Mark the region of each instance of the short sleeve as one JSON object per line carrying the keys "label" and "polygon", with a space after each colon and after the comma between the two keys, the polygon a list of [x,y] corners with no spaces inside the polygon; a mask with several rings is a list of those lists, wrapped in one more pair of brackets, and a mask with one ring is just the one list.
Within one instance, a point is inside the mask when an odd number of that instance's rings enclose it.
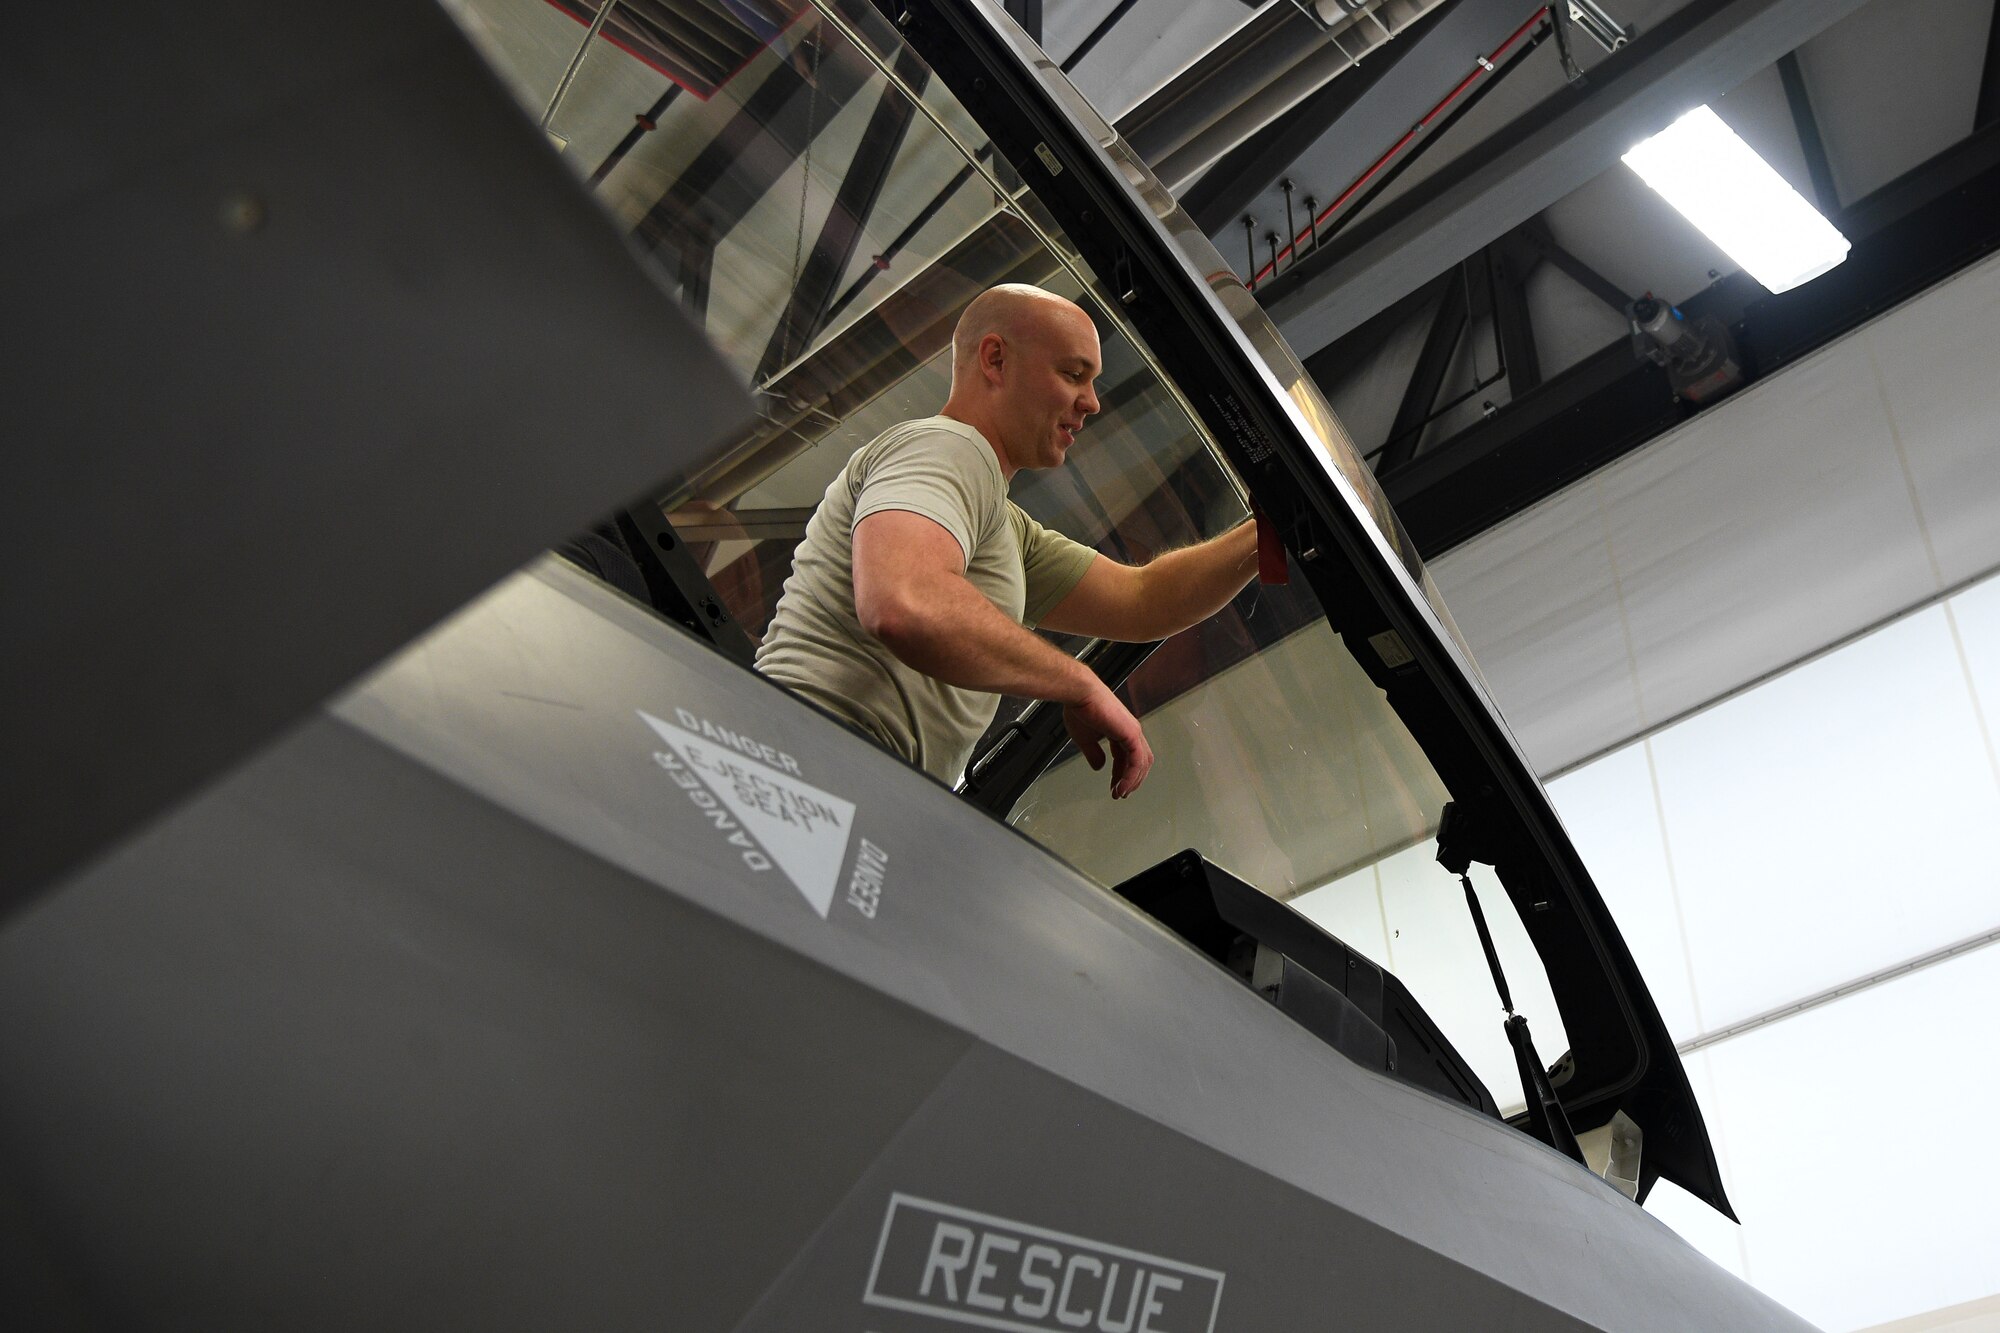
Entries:
{"label": "short sleeve", "polygon": [[854,525],[875,513],[892,510],[916,513],[943,526],[960,545],[967,566],[971,565],[985,522],[981,517],[993,514],[1004,488],[997,465],[983,447],[948,429],[918,431],[884,444],[859,474],[853,514]]}
{"label": "short sleeve", "polygon": [[1099,555],[1095,550],[1041,525],[1018,506],[1009,502],[1010,517],[1020,540],[1023,555],[1025,586],[1024,623],[1034,627],[1072,592]]}

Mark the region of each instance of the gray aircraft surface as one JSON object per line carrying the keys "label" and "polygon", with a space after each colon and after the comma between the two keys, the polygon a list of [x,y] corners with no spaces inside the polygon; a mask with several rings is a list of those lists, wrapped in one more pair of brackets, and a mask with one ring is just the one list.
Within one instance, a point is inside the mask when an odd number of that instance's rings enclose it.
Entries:
{"label": "gray aircraft surface", "polygon": [[[10,1327],[925,1330],[1798,1330],[1806,1325],[1703,1257],[1639,1207],[1662,1179],[1731,1214],[1681,1061],[1612,919],[1357,450],[1252,296],[1137,158],[1006,16],[966,0],[729,0],[412,0],[283,13],[209,2],[155,13],[42,15],[22,84],[87,151],[42,156],[8,216],[8,274],[45,338],[9,370],[21,420],[63,441],[9,498],[10,615],[39,674],[11,678],[9,911],[0,933],[0,1226]],[[954,791],[757,676],[747,664],[818,494],[876,430],[942,403],[952,322],[973,293],[1014,279],[1079,299],[1104,333],[1103,409],[1067,469],[1018,479],[1016,501],[1074,538],[1131,560],[1262,516],[1267,575],[1210,623],[1160,645],[1068,644],[1124,693],[1160,756],[1144,789],[1114,805],[1046,708],[1011,699]],[[152,361],[116,396],[79,393],[77,282],[120,293]],[[69,86],[82,69],[128,75],[159,113],[135,128]],[[77,560],[49,536],[89,512],[102,559]]]}

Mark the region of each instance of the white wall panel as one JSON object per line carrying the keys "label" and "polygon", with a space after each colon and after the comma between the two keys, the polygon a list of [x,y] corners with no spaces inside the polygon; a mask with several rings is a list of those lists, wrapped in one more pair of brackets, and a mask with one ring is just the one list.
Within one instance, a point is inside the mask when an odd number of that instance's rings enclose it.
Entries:
{"label": "white wall panel", "polygon": [[2000,1231],[1991,1202],[1990,1114],[2000,1090],[2000,948],[1987,948],[1720,1044],[1708,1051],[1715,1085],[1704,1112],[1724,1126],[1729,1149],[1728,1187],[1743,1223],[1749,1281],[1833,1333],[1976,1299],[2000,1289]]}
{"label": "white wall panel", "polygon": [[1711,1031],[2000,925],[2000,873],[1982,831],[2000,830],[2000,799],[1942,608],[1933,607],[1670,728],[1651,739],[1702,1014]]}
{"label": "white wall panel", "polygon": [[1574,487],[1555,503],[1536,507],[1431,566],[1446,601],[1531,762],[1544,773],[1603,747],[1605,736],[1624,738],[1645,728],[1623,627],[1607,532],[1594,502],[1595,480]]}
{"label": "white wall panel", "polygon": [[[1504,1015],[1459,881],[1436,863],[1436,842],[1428,840],[1292,899],[1290,904],[1359,952],[1382,964],[1400,979],[1485,1084],[1503,1111],[1523,1106],[1519,1076],[1503,1027]],[[1568,1038],[1541,962],[1505,892],[1490,868],[1474,865],[1471,875],[1519,1013],[1526,1017],[1539,1054],[1550,1064],[1568,1047]]]}
{"label": "white wall panel", "polygon": [[2000,1333],[2000,1296],[1994,1296],[1939,1309],[1873,1326],[1865,1333]]}
{"label": "white wall panel", "polygon": [[[1523,1105],[1518,1070],[1503,1028],[1504,1014],[1458,880],[1437,864],[1435,843],[1426,842],[1378,863],[1396,974],[1480,1076],[1502,1109]],[[1538,1051],[1549,1065],[1568,1047],[1566,1032],[1539,958],[1509,900],[1490,868],[1474,865],[1471,875],[1519,1013],[1527,1019]]]}
{"label": "white wall panel", "polygon": [[1680,1043],[1706,1030],[1695,997],[1663,831],[1658,816],[1647,752],[1644,743],[1624,748],[1548,784],[1549,793],[1622,934],[1673,1038]]}
{"label": "white wall panel", "polygon": [[1984,263],[1927,296],[1889,314],[1869,328],[1865,340],[1880,372],[1887,408],[1899,437],[1935,553],[1944,588],[1990,572],[2000,560],[1995,531],[2000,528],[2000,357],[1993,340],[2000,323],[2000,257]]}
{"label": "white wall panel", "polygon": [[1947,602],[1964,651],[1968,674],[1981,707],[1989,745],[2000,739],[1994,735],[1994,728],[2000,725],[2000,576],[1987,580],[1954,596]]}
{"label": "white wall panel", "polygon": [[1602,495],[1620,574],[1644,710],[1654,723],[1680,713],[1827,642],[1829,581],[1837,584],[1842,631],[1893,614],[1937,590],[1861,343],[1849,339],[1790,370],[1766,392],[1751,391],[1735,401],[1715,428],[1684,431],[1667,448],[1644,450],[1602,475]]}
{"label": "white wall panel", "polygon": [[[1551,781],[1549,790],[1678,1040],[1774,1011],[2000,926],[2000,870],[1987,846],[2000,821],[2000,768],[1973,702],[2000,712],[2000,576],[1886,626]],[[1733,1226],[1670,1185],[1657,1187],[1646,1208],[1715,1260],[1832,1331],[1943,1311],[1922,1327],[1957,1328],[1951,1308],[1982,1310],[2000,1282],[2000,1224],[1988,1219],[1982,1175],[1984,1120],[2000,1081],[2000,950],[1990,946],[1707,1046],[1684,1061],[1743,1228]]]}
{"label": "white wall panel", "polygon": [[[1715,1032],[2000,926],[2000,864],[1988,846],[2000,823],[2000,577],[1943,594],[2000,566],[2000,369],[1988,330],[2000,326],[2000,258],[1994,258],[1433,563],[1433,573],[1529,757],[1545,774],[1581,763],[1549,788],[1677,1039]],[[1649,1206],[1707,1253],[1829,1330],[1854,1330],[2000,1292],[2000,1235],[1984,1187],[1984,1120],[2000,1093],[2000,945],[1938,964],[1707,1047],[1687,1061],[1743,1230],[1662,1186]]]}

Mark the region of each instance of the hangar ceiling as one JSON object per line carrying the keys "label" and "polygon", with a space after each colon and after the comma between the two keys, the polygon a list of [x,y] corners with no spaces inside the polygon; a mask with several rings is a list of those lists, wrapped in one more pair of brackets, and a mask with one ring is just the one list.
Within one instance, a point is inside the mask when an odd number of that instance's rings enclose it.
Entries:
{"label": "hangar ceiling", "polygon": [[[1087,96],[1141,148],[1273,314],[1377,469],[1426,553],[1434,555],[1700,411],[1630,349],[1624,304],[1647,293],[1720,321],[1739,341],[1747,381],[1771,372],[1994,248],[2000,225],[2000,41],[1993,0],[1601,0],[1600,8],[1631,40],[1609,51],[1571,19],[1572,0],[1323,0],[1318,11],[1284,0],[1253,8],[1232,0],[1012,0],[1008,6]],[[1847,264],[1787,294],[1772,297],[1621,165],[1622,152],[1704,101],[1855,243]]]}

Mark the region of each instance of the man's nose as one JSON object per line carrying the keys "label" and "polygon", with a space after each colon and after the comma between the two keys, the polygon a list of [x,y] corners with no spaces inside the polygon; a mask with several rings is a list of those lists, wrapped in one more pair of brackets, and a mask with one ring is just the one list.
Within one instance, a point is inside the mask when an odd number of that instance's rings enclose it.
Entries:
{"label": "man's nose", "polygon": [[1078,403],[1079,410],[1085,416],[1093,415],[1099,412],[1101,406],[1093,386],[1086,386]]}

